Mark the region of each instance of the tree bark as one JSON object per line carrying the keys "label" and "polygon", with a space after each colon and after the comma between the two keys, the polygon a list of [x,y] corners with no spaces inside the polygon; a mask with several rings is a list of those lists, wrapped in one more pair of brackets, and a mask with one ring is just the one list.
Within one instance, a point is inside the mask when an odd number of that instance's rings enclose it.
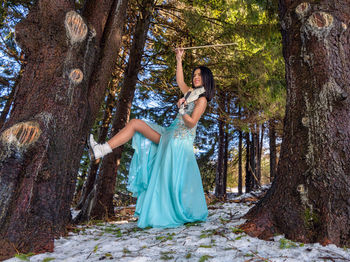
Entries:
{"label": "tree bark", "polygon": [[[106,104],[107,106],[105,110],[104,115],[102,122],[102,126],[100,127],[98,141],[100,143],[104,143],[106,140],[108,134],[109,126],[111,122],[112,118],[112,111],[115,104],[115,98],[116,92],[113,90],[108,93],[107,98]],[[84,184],[82,189],[82,193],[78,203],[76,207],[78,210],[82,208],[88,196],[92,190],[96,179],[97,172],[99,167],[100,161],[91,161],[89,166],[87,178]]]}
{"label": "tree bark", "polygon": [[[224,144],[223,171],[223,185],[225,194],[226,194],[227,186],[228,166],[228,162],[229,152],[228,147],[229,149],[229,141],[230,137],[229,130],[229,122],[227,121],[225,121],[224,138]],[[230,97],[228,94],[225,98],[225,105],[226,109],[225,111],[227,115],[230,115],[230,109],[231,111],[230,104]]]}
{"label": "tree bark", "polygon": [[261,182],[261,159],[262,145],[261,141],[262,137],[262,134],[261,125],[257,124],[256,137],[256,154],[255,158],[256,160],[256,180],[257,178],[256,188],[260,186]]}
{"label": "tree bark", "polygon": [[[127,68],[126,67],[122,89],[118,96],[117,106],[112,128],[111,135],[112,136],[118,133],[126,124],[129,120],[130,112],[138,78],[137,77],[141,67],[141,63],[148,31],[153,11],[154,0],[144,0],[140,6],[141,10],[136,23],[132,46],[131,46]],[[100,173],[95,183],[94,191],[91,191],[91,195],[85,203],[78,221],[82,221],[92,219],[107,219],[114,214],[113,195],[114,197],[117,172],[120,162],[123,146],[116,148],[113,153],[106,156],[101,164]]]}
{"label": "tree bark", "polygon": [[221,198],[225,197],[226,192],[226,188],[224,186],[224,160],[225,142],[225,138],[224,125],[225,125],[222,114],[223,114],[225,107],[225,99],[222,94],[219,98],[219,114],[218,127],[219,131],[218,146],[218,156],[216,174],[216,179],[215,196]]}
{"label": "tree bark", "polygon": [[[225,195],[226,193],[227,188],[227,184],[228,166],[228,152],[229,138],[229,134],[227,130],[228,128],[225,128],[224,135],[224,148],[223,165],[223,184]],[[226,123],[226,127],[228,126],[228,123]]]}
{"label": "tree bark", "polygon": [[276,135],[275,124],[274,119],[270,119],[269,122],[269,139],[270,157],[270,181],[271,183],[274,179],[276,174],[277,163],[276,144]]}
{"label": "tree bark", "polygon": [[[26,56],[27,64],[22,75],[10,118],[5,124],[0,135],[0,260],[11,256],[18,251],[22,253],[53,251],[53,239],[66,233],[66,225],[71,221],[70,206],[73,197],[77,172],[87,133],[91,126],[87,120],[91,115],[91,111],[98,111],[100,102],[88,103],[87,98],[89,82],[99,53],[102,39],[105,45],[108,38],[101,38],[113,1],[88,1],[90,13],[83,14],[87,22],[74,9],[74,1],[62,0],[40,0],[31,9],[26,19],[16,25],[16,39]],[[104,93],[105,86],[101,86],[93,91]]]}
{"label": "tree bark", "polygon": [[251,163],[251,154],[250,150],[251,148],[250,137],[250,133],[248,132],[245,137],[246,137],[246,164],[245,168],[246,172],[245,181],[245,192],[249,192],[252,190],[253,184],[253,177],[252,175],[250,161]]}
{"label": "tree bark", "polygon": [[[243,148],[243,132],[241,129],[237,132],[239,132],[239,136],[238,151],[238,194],[241,195],[242,193],[243,179],[242,170],[243,172],[242,163],[242,158],[243,152],[242,154]],[[242,117],[241,109],[241,106],[239,106],[238,111],[238,117],[240,121]]]}
{"label": "tree bark", "polygon": [[251,177],[251,188],[252,190],[257,188],[258,183],[257,172],[257,155],[258,149],[257,151],[258,137],[256,132],[256,128],[254,126],[254,130],[252,132],[252,139],[250,145],[250,163],[249,161],[250,166],[249,166]]}
{"label": "tree bark", "polygon": [[242,193],[242,159],[242,149],[243,133],[240,129],[239,131],[239,136],[238,153],[238,194],[241,195]]}
{"label": "tree bark", "polygon": [[289,239],[304,242],[319,242],[323,244],[334,244],[340,246],[349,246],[350,242],[350,180],[349,176],[350,172],[350,101],[348,97],[350,90],[350,62],[348,58],[350,54],[350,30],[348,30],[350,13],[349,1],[327,1],[323,0],[310,3],[301,1],[280,0],[280,13],[283,41],[283,53],[286,63],[287,98],[284,134],[277,174],[271,188],[266,195],[246,216],[249,220],[243,227],[249,234],[269,239],[275,233],[283,233]]}
{"label": "tree bark", "polygon": [[[88,98],[90,107],[90,119],[89,126],[92,126],[92,124],[96,118],[99,111],[101,102],[106,92],[102,92],[99,90],[105,90],[109,83],[117,61],[119,51],[121,44],[123,32],[123,28],[128,2],[128,0],[115,0],[113,1],[107,1],[112,3],[110,10],[111,11],[106,22],[106,27],[103,32],[102,47],[102,53],[93,73],[89,86],[89,94]],[[96,1],[87,1],[87,9],[94,13],[94,10],[91,2],[96,2],[95,5],[102,5],[100,1],[94,0]],[[91,21],[101,22],[98,17],[92,16],[95,18]]]}
{"label": "tree bark", "polygon": [[7,117],[10,111],[12,103],[13,103],[14,98],[21,75],[19,74],[17,77],[15,82],[9,95],[4,108],[2,112],[1,111],[0,120],[0,130],[1,130],[5,123]]}
{"label": "tree bark", "polygon": [[262,124],[260,130],[260,134],[259,151],[259,172],[260,186],[261,184],[261,166],[262,160],[263,146],[264,136],[265,128],[264,124]]}
{"label": "tree bark", "polygon": [[[113,109],[115,106],[116,94],[120,91],[119,84],[118,84],[121,80],[125,69],[125,65],[124,61],[127,54],[125,44],[123,44],[123,47],[120,52],[121,56],[119,60],[121,65],[117,66],[118,69],[113,72],[113,79],[109,82],[110,87],[108,91],[106,102],[106,108],[104,111],[104,116],[102,121],[102,125],[99,130],[98,143],[104,143],[108,135],[108,131],[110,130],[110,125],[112,121],[113,117]],[[77,205],[75,209],[79,210],[83,208],[84,204],[93,188],[96,178],[97,173],[100,166],[101,161],[91,161],[90,164],[87,178],[84,184],[81,196]],[[126,27],[124,26],[124,32]],[[130,39],[130,35],[128,38]],[[125,38],[125,31],[124,36]]]}

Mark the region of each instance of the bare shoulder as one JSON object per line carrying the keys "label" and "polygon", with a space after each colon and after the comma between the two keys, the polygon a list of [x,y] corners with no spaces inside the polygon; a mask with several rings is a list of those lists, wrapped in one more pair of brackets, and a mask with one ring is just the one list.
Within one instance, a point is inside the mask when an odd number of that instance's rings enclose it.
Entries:
{"label": "bare shoulder", "polygon": [[207,104],[207,99],[205,97],[201,97],[195,101],[195,108],[202,109],[202,111],[203,113],[206,108]]}
{"label": "bare shoulder", "polygon": [[196,107],[201,106],[202,106],[206,107],[207,103],[207,99],[205,97],[202,97],[198,98],[195,102]]}

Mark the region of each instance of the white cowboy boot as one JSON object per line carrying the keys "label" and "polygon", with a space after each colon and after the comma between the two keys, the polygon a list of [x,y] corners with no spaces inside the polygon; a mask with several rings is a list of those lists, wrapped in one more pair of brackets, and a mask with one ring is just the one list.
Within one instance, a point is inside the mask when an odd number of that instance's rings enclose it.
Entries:
{"label": "white cowboy boot", "polygon": [[93,161],[98,159],[112,152],[112,149],[108,143],[100,144],[95,141],[92,134],[90,134],[90,136],[88,140],[89,150],[89,155],[91,160]]}

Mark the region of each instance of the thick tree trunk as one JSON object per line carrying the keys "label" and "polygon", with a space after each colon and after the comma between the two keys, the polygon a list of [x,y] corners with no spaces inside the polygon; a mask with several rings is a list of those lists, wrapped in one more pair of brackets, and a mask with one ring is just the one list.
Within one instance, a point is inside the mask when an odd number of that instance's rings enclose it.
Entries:
{"label": "thick tree trunk", "polygon": [[[136,86],[138,74],[140,70],[143,53],[153,9],[154,0],[144,0],[141,5],[141,11],[136,23],[132,46],[131,46],[128,64],[125,72],[124,79],[121,91],[118,96],[117,106],[111,133],[112,136],[119,132],[126,124],[129,120],[130,112]],[[117,172],[120,162],[123,146],[116,148],[113,153],[108,155],[104,158],[100,169],[100,173],[95,183],[95,187],[91,194],[92,194],[87,200],[82,211],[79,215],[79,221],[91,219],[106,219],[110,216],[114,215],[113,197],[115,192],[115,187]]]}
{"label": "thick tree trunk", "polygon": [[[110,9],[111,11],[106,22],[106,27],[103,33],[102,45],[103,49],[100,58],[94,71],[89,86],[89,94],[88,98],[90,107],[89,127],[94,122],[100,109],[100,105],[106,92],[101,92],[101,90],[105,90],[111,80],[111,76],[115,68],[122,39],[124,22],[128,3],[128,0],[113,0],[115,1],[107,1],[113,4]],[[96,1],[95,5],[104,5],[99,1],[95,0],[86,2],[87,10],[93,13],[95,12],[92,2]],[[101,18],[94,16],[93,22],[97,21],[101,22],[100,19],[103,21],[104,16]]]}
{"label": "thick tree trunk", "polygon": [[277,163],[276,144],[276,135],[275,124],[274,119],[270,119],[269,122],[269,139],[270,157],[270,181],[271,183],[274,179],[276,174]]}
{"label": "thick tree trunk", "polygon": [[301,1],[285,1],[280,1],[280,12],[283,41],[283,54],[286,62],[287,98],[284,134],[277,174],[271,188],[267,194],[247,216],[249,220],[244,227],[251,235],[267,238],[276,233],[284,233],[286,237],[297,241],[308,242],[332,243],[342,247],[350,245],[350,145],[350,101],[348,97],[350,90],[350,39],[349,21],[350,13],[349,1],[321,0],[310,3]]}
{"label": "thick tree trunk", "polygon": [[[18,251],[22,253],[52,251],[54,237],[63,235],[70,220],[70,204],[73,197],[77,172],[84,145],[84,141],[90,127],[86,119],[91,116],[90,112],[98,110],[100,102],[87,103],[88,87],[95,61],[99,52],[102,33],[113,1],[88,1],[92,10],[84,16],[87,22],[73,10],[75,1],[61,0],[52,1],[40,0],[33,6],[25,20],[16,26],[16,38],[26,56],[27,64],[24,70],[14,102],[11,117],[5,124],[0,137],[0,260],[10,256]],[[101,86],[93,92],[104,92],[105,87]]]}

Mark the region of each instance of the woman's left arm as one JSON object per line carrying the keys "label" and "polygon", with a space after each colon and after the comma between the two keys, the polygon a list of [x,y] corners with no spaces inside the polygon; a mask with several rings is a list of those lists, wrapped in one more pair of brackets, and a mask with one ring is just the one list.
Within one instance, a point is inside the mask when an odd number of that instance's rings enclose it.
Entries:
{"label": "woman's left arm", "polygon": [[191,116],[187,114],[185,114],[182,116],[185,124],[187,127],[192,128],[196,125],[199,120],[201,116],[205,111],[207,104],[207,99],[204,97],[200,97],[196,102],[195,107],[193,111]]}

